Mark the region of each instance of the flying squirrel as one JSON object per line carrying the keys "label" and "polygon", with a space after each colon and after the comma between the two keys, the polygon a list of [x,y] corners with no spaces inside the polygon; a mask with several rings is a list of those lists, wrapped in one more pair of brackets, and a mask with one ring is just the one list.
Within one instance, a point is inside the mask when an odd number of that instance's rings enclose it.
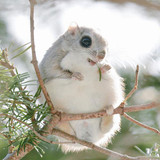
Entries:
{"label": "flying squirrel", "polygon": [[[100,111],[105,109],[109,116],[105,116],[100,118],[89,119],[83,120],[76,120],[63,122],[58,124],[57,128],[67,133],[75,136],[79,139],[94,143],[99,146],[105,146],[109,143],[116,132],[120,130],[120,115],[116,114],[112,115],[114,109],[120,105],[124,98],[123,79],[116,73],[115,69],[111,66],[107,60],[107,52],[106,54],[107,43],[102,36],[95,32],[92,28],[80,27],[77,25],[75,26],[70,26],[66,32],[49,48],[39,66],[41,75],[44,81],[45,86],[56,109],[63,112],[68,113],[76,114],[81,113],[90,113]],[[66,143],[61,145],[62,151],[66,152],[73,151],[80,151],[88,148],[87,147],[77,144]],[[58,140],[64,142],[69,142],[65,139],[58,136]]]}

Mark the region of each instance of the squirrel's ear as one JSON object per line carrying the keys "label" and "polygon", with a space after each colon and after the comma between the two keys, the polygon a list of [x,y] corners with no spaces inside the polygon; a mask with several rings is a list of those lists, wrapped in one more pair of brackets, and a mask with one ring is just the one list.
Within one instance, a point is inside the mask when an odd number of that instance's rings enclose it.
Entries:
{"label": "squirrel's ear", "polygon": [[78,27],[77,23],[73,23],[69,26],[68,30],[71,35],[75,35],[77,31],[78,33],[79,31],[79,25]]}

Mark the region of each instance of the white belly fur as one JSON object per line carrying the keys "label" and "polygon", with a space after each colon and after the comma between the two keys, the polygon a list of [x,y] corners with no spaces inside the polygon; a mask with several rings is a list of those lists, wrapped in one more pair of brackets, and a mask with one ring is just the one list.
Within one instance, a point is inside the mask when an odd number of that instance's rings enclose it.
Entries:
{"label": "white belly fur", "polygon": [[[81,113],[94,112],[98,111],[102,109],[108,105],[115,105],[117,104],[117,100],[122,99],[121,83],[118,76],[118,80],[116,75],[114,75],[113,77],[108,75],[108,79],[102,79],[100,82],[97,76],[97,80],[93,80],[85,78],[81,81],[72,79],[54,79],[45,84],[45,85],[50,96],[55,106],[65,112],[70,113]],[[118,83],[117,85],[117,81],[119,81]],[[114,79],[116,80],[113,79],[111,78],[116,78]]]}
{"label": "white belly fur", "polygon": [[[118,105],[119,105],[123,98],[121,83],[121,81],[119,77],[113,69],[110,70],[101,81],[99,81],[99,77],[96,75],[94,80],[93,76],[92,79],[88,76],[84,77],[84,80],[80,81],[79,80],[67,79],[54,79],[46,83],[45,85],[54,105],[57,109],[67,113],[89,113],[99,111],[110,105],[113,105],[115,109]],[[74,130],[78,138],[93,142],[98,142],[103,136],[103,135],[100,130],[100,118],[96,118],[98,119],[79,120],[70,122],[72,127]]]}

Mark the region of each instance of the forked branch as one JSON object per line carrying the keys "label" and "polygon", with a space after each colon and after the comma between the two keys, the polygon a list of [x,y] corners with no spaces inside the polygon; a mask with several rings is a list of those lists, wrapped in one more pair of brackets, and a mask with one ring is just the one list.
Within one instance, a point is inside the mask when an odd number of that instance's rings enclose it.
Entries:
{"label": "forked branch", "polygon": [[135,79],[135,83],[133,88],[128,94],[125,98],[123,102],[121,102],[125,104],[126,102],[133,94],[137,89],[138,87],[138,79],[139,69],[139,65],[137,65]]}

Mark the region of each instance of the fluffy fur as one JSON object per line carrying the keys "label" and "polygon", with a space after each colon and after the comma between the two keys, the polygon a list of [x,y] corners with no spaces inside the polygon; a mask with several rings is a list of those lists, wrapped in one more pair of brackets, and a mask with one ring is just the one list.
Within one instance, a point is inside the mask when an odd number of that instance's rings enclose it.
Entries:
{"label": "fluffy fur", "polygon": [[[101,74],[103,79],[99,80],[100,75],[97,66],[102,67],[108,62],[104,61],[100,61],[97,57],[105,53],[106,43],[102,37],[91,29],[77,26],[69,28],[67,32],[59,38],[47,52],[42,61],[40,65],[40,70],[46,86],[48,92],[53,102],[55,107],[59,110],[68,113],[89,113],[99,111],[108,107],[111,106],[115,109],[123,100],[123,94],[122,79],[116,72],[113,68]],[[118,115],[107,116],[107,117],[92,119],[73,121],[61,123],[57,127],[62,130],[70,134],[77,136],[77,138],[91,142],[92,142],[98,145],[105,145],[109,143],[111,139],[114,135],[120,128],[120,116]],[[77,144],[63,144],[61,149],[65,152],[70,151],[79,151],[87,148]],[[82,47],[80,44],[80,39],[86,35],[92,38],[92,45],[88,48]],[[73,73],[79,73],[83,76],[83,80],[76,79],[72,78]],[[88,62],[88,58],[92,60],[97,63],[93,66]],[[58,139],[61,141],[67,141],[59,137]]]}

